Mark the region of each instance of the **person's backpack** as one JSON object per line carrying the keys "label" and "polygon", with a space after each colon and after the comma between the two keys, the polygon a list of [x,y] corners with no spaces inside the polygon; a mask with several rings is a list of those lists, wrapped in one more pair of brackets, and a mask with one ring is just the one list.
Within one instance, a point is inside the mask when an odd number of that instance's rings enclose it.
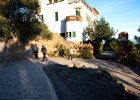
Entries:
{"label": "person's backpack", "polygon": [[47,53],[47,49],[45,48],[44,48],[44,53],[48,54]]}
{"label": "person's backpack", "polygon": [[34,54],[37,53],[38,53],[38,47],[36,46],[34,50]]}

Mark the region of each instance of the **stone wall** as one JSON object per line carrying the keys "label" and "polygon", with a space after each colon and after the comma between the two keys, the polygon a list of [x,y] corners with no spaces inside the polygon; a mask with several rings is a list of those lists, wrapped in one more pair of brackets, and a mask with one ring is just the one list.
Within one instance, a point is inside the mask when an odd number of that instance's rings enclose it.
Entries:
{"label": "stone wall", "polygon": [[61,44],[62,45],[66,48],[66,52],[68,55],[68,49],[71,47],[73,47],[74,51],[74,54],[78,55],[79,54],[79,50],[83,50],[84,48],[89,47],[91,48],[91,52],[93,53],[93,48],[91,44],[89,44],[75,43],[66,41],[65,39],[58,34],[56,33],[53,34],[53,39],[51,40],[44,40],[40,39],[32,41],[31,41],[28,43],[20,43],[16,38],[6,41],[4,41],[4,40],[0,42],[0,61],[15,59],[22,59],[28,57],[26,58],[32,57],[30,58],[34,58],[33,52],[33,48],[35,44],[37,44],[39,48],[39,58],[42,58],[41,48],[44,44],[47,49],[48,51],[48,57],[51,56],[58,56],[59,54]]}
{"label": "stone wall", "polygon": [[31,53],[30,45],[29,44],[25,44],[21,43],[15,38],[7,41],[3,41],[5,40],[0,41],[0,48],[1,46],[0,51],[0,61],[8,60],[15,59],[22,59],[26,57],[30,57]]}

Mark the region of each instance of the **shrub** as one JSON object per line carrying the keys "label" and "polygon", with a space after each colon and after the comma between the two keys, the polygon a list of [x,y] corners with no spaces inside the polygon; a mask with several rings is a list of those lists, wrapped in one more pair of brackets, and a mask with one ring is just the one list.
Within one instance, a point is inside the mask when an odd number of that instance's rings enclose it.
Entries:
{"label": "shrub", "polygon": [[103,47],[103,50],[108,50],[111,51],[109,50],[113,51],[118,52],[118,39],[114,38],[113,38],[109,40],[106,40],[106,41]]}
{"label": "shrub", "polygon": [[100,54],[103,52],[103,43],[101,42],[99,42],[97,46],[97,53]]}
{"label": "shrub", "polygon": [[93,53],[92,55],[91,50],[91,48],[90,47],[86,47],[81,53],[82,54],[78,57],[87,58],[92,58]]}
{"label": "shrub", "polygon": [[131,53],[127,56],[129,57],[132,58],[136,58],[135,59],[140,61],[140,55],[136,53]]}
{"label": "shrub", "polygon": [[66,53],[66,47],[64,45],[60,45],[59,50],[59,54],[60,56],[64,56]]}

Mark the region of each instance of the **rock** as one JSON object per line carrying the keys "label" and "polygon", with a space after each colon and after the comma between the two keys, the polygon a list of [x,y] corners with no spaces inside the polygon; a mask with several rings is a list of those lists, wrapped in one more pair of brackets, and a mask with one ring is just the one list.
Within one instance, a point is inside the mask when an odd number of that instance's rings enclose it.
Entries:
{"label": "rock", "polygon": [[69,64],[68,67],[73,67],[75,65],[73,64]]}
{"label": "rock", "polygon": [[79,68],[83,68],[83,66],[82,65],[78,65],[75,67]]}

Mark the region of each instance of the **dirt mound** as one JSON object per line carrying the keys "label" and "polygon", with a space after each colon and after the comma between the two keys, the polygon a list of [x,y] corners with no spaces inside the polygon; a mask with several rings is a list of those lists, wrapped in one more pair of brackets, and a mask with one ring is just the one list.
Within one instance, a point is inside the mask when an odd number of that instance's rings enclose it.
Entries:
{"label": "dirt mound", "polygon": [[119,82],[116,78],[107,72],[105,71],[96,69],[88,68],[82,69],[84,68],[70,68],[64,65],[56,64],[55,65],[42,67],[45,72],[49,77],[53,85],[59,100],[137,100],[137,96],[134,95],[126,92],[124,86],[121,84]]}

